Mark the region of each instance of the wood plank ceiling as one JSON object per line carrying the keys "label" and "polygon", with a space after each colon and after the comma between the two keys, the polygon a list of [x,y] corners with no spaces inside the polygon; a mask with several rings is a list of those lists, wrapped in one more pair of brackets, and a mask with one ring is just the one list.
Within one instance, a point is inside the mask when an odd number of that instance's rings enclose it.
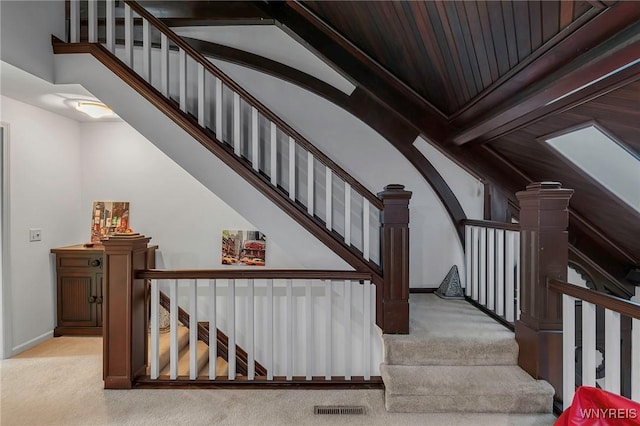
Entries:
{"label": "wood plank ceiling", "polygon": [[585,1],[517,1],[513,2],[485,1],[357,1],[353,2],[335,1],[304,1],[303,4],[332,26],[364,52],[447,115],[451,115],[460,110],[477,96],[529,57],[548,41],[592,10],[593,6]]}

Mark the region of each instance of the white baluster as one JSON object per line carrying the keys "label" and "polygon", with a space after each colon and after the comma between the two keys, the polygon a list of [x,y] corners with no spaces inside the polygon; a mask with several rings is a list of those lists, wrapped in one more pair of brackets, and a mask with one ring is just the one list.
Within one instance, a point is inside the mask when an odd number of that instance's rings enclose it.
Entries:
{"label": "white baluster", "polygon": [[326,227],[330,232],[332,229],[332,201],[333,197],[332,192],[332,170],[327,166],[325,166],[325,174],[326,178],[325,187],[325,197],[326,201],[325,206],[326,206],[325,213],[326,218],[325,223],[326,223]]}
{"label": "white baluster", "polygon": [[472,228],[472,274],[471,297],[473,301],[478,301],[479,293],[478,288],[479,280],[478,271],[479,267],[478,263],[479,255],[479,228],[474,226]]}
{"label": "white baluster", "polygon": [[595,387],[596,379],[596,305],[582,300],[582,385]]}
{"label": "white baluster", "polygon": [[151,30],[149,22],[145,19],[143,19],[143,47],[142,51],[143,55],[143,77],[147,82],[151,83]]}
{"label": "white baluster", "polygon": [[254,311],[255,307],[254,300],[254,279],[248,279],[248,309],[247,316],[248,314],[247,323],[248,327],[247,360],[247,380],[254,380],[255,374],[255,366],[254,343],[255,338],[254,335]]}
{"label": "white baluster", "polygon": [[325,380],[331,380],[332,376],[332,289],[331,287],[332,283],[329,279],[324,281],[325,299],[325,327],[326,331],[325,354]]}
{"label": "white baluster", "polygon": [[521,297],[520,274],[520,232],[514,232],[514,244],[513,248],[514,252],[514,262],[515,266],[514,279],[515,298],[516,316],[516,320],[519,320],[521,315]]}
{"label": "white baluster", "polygon": [[197,359],[198,327],[197,318],[198,320],[197,307],[197,280],[193,280],[190,282],[189,293],[189,307],[190,311],[189,324],[189,366],[189,376],[191,380],[195,380],[198,376]]}
{"label": "white baluster", "polygon": [[495,291],[496,287],[495,276],[495,229],[491,228],[487,230],[487,308],[493,311],[495,308]]}
{"label": "white baluster", "polygon": [[509,322],[513,323],[515,318],[515,286],[513,266],[514,264],[514,250],[515,232],[509,231],[507,235],[505,251],[506,255],[505,264],[505,274],[506,278],[505,283],[505,319]]}
{"label": "white baluster", "polygon": [[270,125],[270,179],[271,183],[275,186],[277,185],[277,129],[275,123],[271,122]]}
{"label": "white baluster", "polygon": [[370,295],[371,286],[369,281],[364,281],[363,314],[363,370],[364,380],[370,380],[371,364],[371,293]]}
{"label": "white baluster", "polygon": [[465,293],[467,296],[471,296],[471,285],[472,253],[473,249],[472,240],[472,229],[468,224],[465,227]]}
{"label": "white baluster", "polygon": [[112,54],[115,50],[115,0],[106,0],[106,47]]}
{"label": "white baluster", "polygon": [[198,122],[201,127],[206,127],[206,106],[205,73],[205,69],[203,64],[198,63],[197,66],[197,92]]}
{"label": "white baluster", "polygon": [[306,346],[305,350],[306,354],[306,380],[312,380],[313,366],[313,320],[312,297],[312,281],[308,280],[305,287],[305,311],[306,341]]}
{"label": "white baluster", "polygon": [[621,337],[620,328],[620,313],[606,309],[605,310],[605,369],[605,379],[604,390],[620,395],[620,357],[621,353],[620,348]]}
{"label": "white baluster", "polygon": [[229,294],[227,306],[228,306],[228,330],[229,328],[228,337],[228,380],[235,380],[236,372],[236,342],[235,329],[236,325],[235,318],[235,280],[229,278],[228,283],[228,288]]}
{"label": "white baluster", "polygon": [[363,197],[363,230],[362,228],[363,236],[363,257],[367,262],[370,258],[370,212],[369,210],[370,204],[369,200]]}
{"label": "white baluster", "polygon": [[125,56],[124,61],[126,65],[133,69],[134,64],[133,59],[133,12],[130,6],[125,2],[124,14],[125,22]]}
{"label": "white baluster", "polygon": [[182,111],[185,112],[187,111],[187,57],[186,53],[183,49],[179,49],[179,106]]}
{"label": "white baluster", "polygon": [[170,95],[169,68],[169,41],[167,36],[163,32],[161,35],[161,82],[160,86],[161,88],[161,92],[167,99]]}
{"label": "white baluster", "polygon": [[177,379],[178,373],[178,354],[179,350],[178,345],[178,302],[177,304],[178,296],[178,281],[174,280],[171,284],[170,291],[170,379],[173,380]]}
{"label": "white baluster", "polygon": [[222,95],[223,91],[223,85],[221,80],[216,77],[215,84],[216,89],[215,96],[215,131],[217,139],[221,142],[223,141],[223,108],[224,108]]}
{"label": "white baluster", "polygon": [[505,292],[504,269],[505,265],[504,248],[505,230],[497,230],[496,234],[496,281],[497,293],[496,314],[500,316],[504,316],[505,302]]}
{"label": "white baluster", "polygon": [[295,140],[291,137],[289,137],[289,198],[294,202],[296,198],[296,145]]}
{"label": "white baluster", "polygon": [[486,228],[480,228],[479,232],[480,236],[479,257],[479,298],[478,302],[482,305],[486,306],[487,283],[486,282],[487,254],[486,244],[487,230]]}
{"label": "white baluster", "polygon": [[[640,360],[640,320],[634,318],[632,321],[631,344],[632,342],[631,358],[632,362],[631,369],[631,399],[637,402],[640,402],[640,362],[637,360]],[[638,294],[638,290],[636,290],[636,294]]]}
{"label": "white baluster", "polygon": [[344,214],[345,222],[344,237],[344,241],[347,246],[351,246],[351,186],[346,181],[345,183],[344,191],[345,195],[345,199],[344,203],[345,207]]}
{"label": "white baluster", "polygon": [[285,314],[286,332],[286,351],[285,355],[286,377],[288,381],[292,380],[293,372],[293,305],[292,284],[292,280],[288,279],[286,282],[286,310]]}
{"label": "white baluster", "polygon": [[344,343],[345,363],[345,380],[351,380],[352,375],[351,370],[351,356],[352,358],[351,349],[351,300],[352,296],[351,281],[346,280],[344,284],[345,293],[344,298],[344,315],[345,337]]}
{"label": "white baluster", "polygon": [[159,286],[157,280],[151,280],[151,320],[151,357],[150,362],[151,366],[150,371],[150,378],[154,380],[159,378]]}
{"label": "white baluster", "polygon": [[267,297],[266,320],[266,324],[267,328],[266,333],[266,358],[267,380],[273,380],[273,370],[274,366],[273,359],[273,319],[274,321],[273,312],[273,279],[267,279]]}
{"label": "white baluster", "polygon": [[255,107],[251,107],[251,152],[252,152],[251,156],[252,166],[255,171],[259,171],[259,122],[258,111]]}
{"label": "white baluster", "polygon": [[307,205],[307,210],[310,216],[314,216],[315,209],[314,208],[314,158],[311,152],[307,151]]}
{"label": "white baluster", "polygon": [[88,41],[91,43],[97,43],[97,0],[88,0]]}
{"label": "white baluster", "polygon": [[241,115],[240,96],[237,92],[233,92],[233,142],[234,152],[237,156],[241,156],[241,131],[240,133],[241,125]]}
{"label": "white baluster", "polygon": [[570,296],[562,295],[563,311],[563,391],[564,409],[566,410],[572,402],[575,391],[575,303],[576,299]]}
{"label": "white baluster", "polygon": [[80,40],[80,0],[70,0],[70,38],[69,43],[78,43]]}
{"label": "white baluster", "polygon": [[216,378],[217,356],[218,358],[217,349],[217,336],[216,305],[216,280],[212,278],[209,282],[209,380],[215,380]]}

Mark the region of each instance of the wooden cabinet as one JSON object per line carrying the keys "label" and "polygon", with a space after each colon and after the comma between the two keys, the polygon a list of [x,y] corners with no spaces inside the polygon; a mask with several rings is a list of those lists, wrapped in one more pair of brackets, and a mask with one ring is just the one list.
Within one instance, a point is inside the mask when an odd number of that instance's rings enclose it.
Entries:
{"label": "wooden cabinet", "polygon": [[85,247],[81,245],[51,249],[56,257],[57,325],[54,331],[54,336],[69,334],[82,335],[102,335],[103,305],[103,246]]}

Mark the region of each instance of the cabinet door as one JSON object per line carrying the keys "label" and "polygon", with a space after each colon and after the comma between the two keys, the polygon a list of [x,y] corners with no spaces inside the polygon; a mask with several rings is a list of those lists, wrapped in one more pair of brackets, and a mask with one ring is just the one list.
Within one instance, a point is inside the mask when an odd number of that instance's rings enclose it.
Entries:
{"label": "cabinet door", "polygon": [[95,274],[86,270],[67,270],[63,269],[59,270],[58,283],[58,326],[93,327],[97,326],[96,319],[97,315],[96,302],[97,296],[96,291]]}
{"label": "cabinet door", "polygon": [[96,323],[98,327],[102,327],[103,323],[103,312],[104,306],[103,302],[104,300],[103,273],[99,272],[94,274],[95,280],[95,294],[97,295],[96,308]]}

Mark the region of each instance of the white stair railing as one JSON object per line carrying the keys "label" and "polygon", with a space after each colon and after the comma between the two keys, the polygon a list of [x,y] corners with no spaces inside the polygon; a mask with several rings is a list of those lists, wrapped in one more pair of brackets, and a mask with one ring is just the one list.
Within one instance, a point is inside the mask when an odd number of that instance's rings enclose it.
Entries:
{"label": "white stair railing", "polygon": [[[604,361],[604,381],[602,388],[612,393],[625,396],[640,403],[640,304],[572,284],[552,279],[548,283],[549,289],[562,294],[563,322],[563,398],[565,410],[569,407],[575,393],[576,385],[596,386],[596,370],[601,360],[597,358],[596,339],[596,330],[601,329],[605,332]],[[631,318],[631,330],[621,326],[623,317]],[[597,309],[604,309],[603,324],[598,325]],[[581,329],[576,328],[576,317],[580,307]],[[581,373],[580,383],[576,383],[576,365]],[[580,346],[581,356],[576,358],[577,342],[581,342]],[[622,356],[623,351],[627,351],[631,357]],[[621,378],[626,382],[626,386],[621,382]],[[624,363],[625,358],[631,362]]]}
{"label": "white stair railing", "polygon": [[[245,380],[312,381],[353,380],[366,381],[379,374],[377,368],[382,350],[379,336],[375,330],[375,290],[368,274],[346,271],[318,271],[280,270],[226,270],[171,271],[154,270],[138,272],[137,276],[151,279],[150,379],[180,380],[204,380],[233,381],[237,379],[236,356],[236,344],[247,351],[247,374]],[[170,377],[161,377],[159,346],[159,303],[161,287],[168,281],[171,302],[170,353]],[[178,300],[188,299],[188,304],[183,308],[190,313],[189,353],[189,376],[179,377],[177,368],[178,350]],[[196,354],[198,321],[209,322],[209,370],[198,372]],[[228,335],[228,376],[219,378],[215,373],[216,344],[216,328]],[[254,360],[260,361],[267,370],[267,377],[256,377]]]}
{"label": "white stair railing", "polygon": [[520,316],[519,302],[520,274],[520,234],[519,225],[487,221],[466,220],[465,225],[465,262],[466,294],[469,298],[509,323],[514,324]]}
{"label": "white stair railing", "polygon": [[[313,145],[248,93],[162,23],[134,1],[125,1],[123,9],[124,19],[123,31],[116,25],[115,0],[88,0],[88,16],[82,16],[78,0],[70,0],[70,43],[80,42],[81,20],[87,19],[89,42],[100,42],[147,82],[165,96],[175,101],[181,111],[193,117],[201,127],[209,130],[218,141],[224,144],[252,170],[266,179],[276,189],[310,216],[323,223],[327,230],[340,237],[344,243],[360,252],[365,261],[380,265],[380,213],[384,206],[380,200]],[[142,40],[133,39],[142,21]],[[125,40],[123,45],[116,45],[116,33]],[[98,17],[98,11],[106,10],[104,21]]]}

